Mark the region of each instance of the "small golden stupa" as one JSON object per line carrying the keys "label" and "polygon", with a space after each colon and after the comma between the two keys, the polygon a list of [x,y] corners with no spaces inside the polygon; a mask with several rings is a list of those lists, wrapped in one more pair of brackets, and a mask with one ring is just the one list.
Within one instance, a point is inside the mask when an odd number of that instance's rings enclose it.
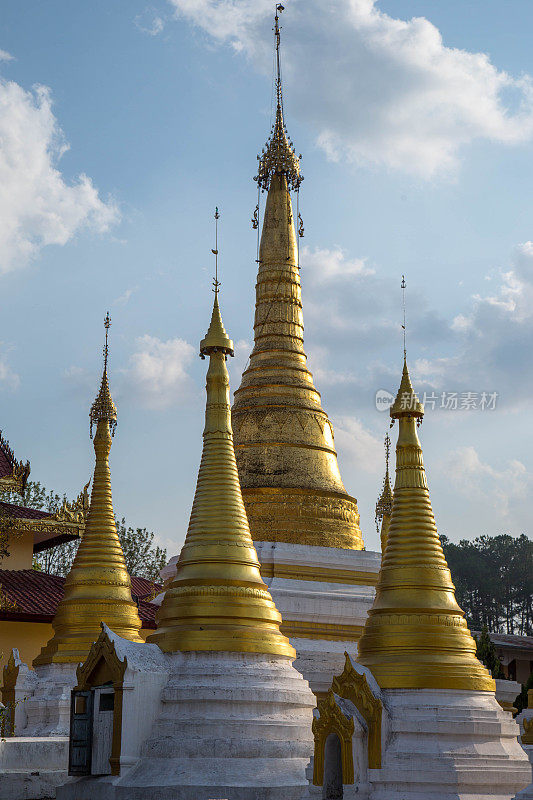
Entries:
{"label": "small golden stupa", "polygon": [[396,455],[396,476],[394,488],[392,514],[374,601],[358,646],[358,661],[371,670],[381,689],[442,689],[495,691],[495,683],[487,670],[476,657],[476,646],[455,596],[455,590],[438,535],[430,500],[417,428],[424,414],[424,409],[413,389],[405,358],[399,392],[390,410],[391,419],[400,421]]}
{"label": "small golden stupa", "polygon": [[[300,162],[285,128],[280,63],[280,31],[277,14],[284,9],[277,5],[274,27],[277,65],[275,121],[264,149],[258,157],[258,202],[252,223],[259,228],[259,200],[262,192],[268,191],[258,257],[253,349],[239,387],[235,392],[232,414],[238,470],[253,540],[363,550],[357,501],[346,492],[339,470],[332,426],[314,384],[305,353],[299,257],[291,192],[298,198],[301,181]],[[297,208],[298,237],[303,236],[303,225]]]}
{"label": "small golden stupa", "polygon": [[392,514],[393,494],[390,481],[389,470],[390,446],[390,438],[387,432],[385,439],[386,463],[386,469],[384,478],[382,491],[376,504],[375,513],[375,517],[377,530],[380,534],[381,548],[382,553],[384,553]]}
{"label": "small golden stupa", "polygon": [[218,299],[218,281],[215,277],[215,297],[210,327],[200,346],[201,358],[209,357],[206,386],[207,396],[202,456],[187,535],[177,565],[177,572],[166,593],[157,616],[158,628],[146,641],[158,644],[163,651],[226,651],[268,653],[294,658],[295,652],[287,638],[280,633],[281,617],[260,575],[259,563],[251,535],[243,502],[235,458],[231,421],[229,376],[226,365],[227,355],[233,355],[233,344],[223,326]]}
{"label": "small golden stupa", "polygon": [[65,580],[64,594],[52,623],[54,635],[33,661],[34,666],[55,663],[78,663],[84,661],[92,645],[101,632],[101,622],[105,622],[116,634],[131,641],[142,642],[143,638],[139,634],[141,623],[136,604],[132,598],[130,581],[116,527],[112,501],[109,455],[117,420],[117,411],[110,393],[107,372],[108,350],[108,332],[111,322],[108,314],[105,321],[104,369],[99,393],[90,410],[91,434],[92,426],[97,425],[94,438],[95,464],[91,500],[84,533],[71,569]]}

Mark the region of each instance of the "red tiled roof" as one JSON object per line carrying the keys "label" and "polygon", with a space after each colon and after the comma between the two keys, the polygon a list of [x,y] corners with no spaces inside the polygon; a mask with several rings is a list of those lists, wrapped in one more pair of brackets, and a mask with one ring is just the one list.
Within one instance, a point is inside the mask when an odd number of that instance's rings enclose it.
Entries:
{"label": "red tiled roof", "polygon": [[[16,609],[12,611],[0,611],[0,619],[18,621],[51,622],[55,614],[59,603],[63,596],[63,589],[65,578],[34,570],[0,570],[0,586],[3,592],[10,600],[16,604]],[[152,596],[155,587],[157,593],[162,587],[143,578],[131,576],[133,598],[138,601],[140,617],[144,628],[155,628],[155,614],[158,607],[153,604],[141,598]]]}
{"label": "red tiled roof", "polygon": [[0,511],[3,511],[7,515],[14,517],[16,519],[41,519],[50,518],[53,516],[51,513],[36,509],[29,508],[2,501],[0,501]]}
{"label": "red tiled roof", "polygon": [[529,636],[522,636],[509,634],[489,633],[490,637],[493,643],[497,646],[502,646],[517,647],[523,649],[533,650],[533,637]]}

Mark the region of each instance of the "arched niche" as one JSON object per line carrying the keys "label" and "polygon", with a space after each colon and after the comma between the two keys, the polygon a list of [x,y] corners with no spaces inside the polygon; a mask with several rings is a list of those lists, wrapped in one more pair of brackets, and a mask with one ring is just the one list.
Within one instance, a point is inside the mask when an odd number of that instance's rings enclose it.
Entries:
{"label": "arched niche", "polygon": [[[332,690],[330,689],[324,698],[320,699],[318,703],[319,716],[314,718],[312,728],[315,741],[313,769],[313,784],[319,786],[324,786],[325,774],[326,751],[333,757],[333,748],[338,748],[340,753],[341,775],[341,781],[345,784],[354,784],[354,770],[352,746],[352,739],[355,727],[353,718],[346,716],[340,708],[336,701]],[[326,746],[328,741],[330,742],[328,752]],[[332,743],[338,742],[338,746]]]}
{"label": "arched niche", "polygon": [[330,733],[325,740],[324,755],[324,768],[322,800],[342,800],[343,796],[343,787],[344,781],[342,759],[342,746],[341,741],[336,733]]}

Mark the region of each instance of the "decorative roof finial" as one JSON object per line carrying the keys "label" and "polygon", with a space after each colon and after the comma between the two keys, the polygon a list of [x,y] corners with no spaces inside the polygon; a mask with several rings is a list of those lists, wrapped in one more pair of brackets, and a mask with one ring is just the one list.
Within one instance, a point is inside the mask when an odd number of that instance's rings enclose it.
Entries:
{"label": "decorative roof finial", "polygon": [[210,325],[205,337],[200,344],[200,357],[203,359],[206,355],[210,355],[218,351],[222,351],[226,357],[229,355],[234,356],[234,351],[233,342],[228,336],[225,330],[222,320],[218,300],[218,295],[220,284],[218,280],[218,222],[220,215],[217,206],[214,214],[215,222],[215,248],[211,250],[215,257],[215,277],[213,281],[214,291],[215,296],[212,315]]}
{"label": "decorative roof finial", "polygon": [[92,439],[93,425],[97,425],[100,420],[108,420],[111,435],[114,436],[117,423],[117,410],[111,396],[110,391],[107,374],[108,356],[108,332],[112,322],[108,311],[104,321],[105,333],[105,345],[103,350],[104,360],[104,368],[99,393],[91,407],[90,412],[90,435]]}
{"label": "decorative roof finial", "polygon": [[384,442],[386,458],[386,470],[381,494],[377,502],[375,510],[375,520],[378,533],[380,532],[380,524],[385,516],[391,517],[392,509],[393,495],[390,483],[389,466],[391,440],[387,432]]}
{"label": "decorative roof finial", "polygon": [[108,311],[104,320],[105,336],[105,344],[103,353],[104,355],[104,372],[107,373],[108,351],[108,333],[111,326],[111,319]]}
{"label": "decorative roof finial", "polygon": [[213,283],[215,296],[219,294],[218,293],[220,283],[218,280],[218,220],[220,216],[218,209],[216,206],[214,215],[215,223],[215,248],[210,251],[215,255],[215,277]]}
{"label": "decorative roof finial", "polygon": [[274,31],[276,43],[276,64],[277,68],[276,85],[276,92],[277,104],[283,111],[282,85],[281,78],[280,49],[280,37],[279,14],[283,13],[284,7],[282,4],[276,4],[275,12]]}
{"label": "decorative roof finial", "polygon": [[403,323],[402,327],[403,331],[404,359],[406,362],[406,311],[405,294],[406,284],[405,277],[406,276],[402,275],[402,280],[401,285],[402,293],[403,315]]}
{"label": "decorative roof finial", "polygon": [[390,408],[391,426],[393,426],[395,419],[411,416],[417,418],[417,424],[420,425],[424,414],[424,407],[413,388],[407,365],[406,354],[406,315],[405,294],[406,282],[403,274],[401,284],[403,300],[403,342],[404,360],[402,376],[400,386],[395,400]]}
{"label": "decorative roof finial", "polygon": [[283,4],[277,4],[275,8],[274,29],[276,52],[276,119],[266,144],[258,158],[259,163],[258,172],[254,178],[260,189],[269,190],[271,177],[277,173],[286,175],[288,188],[298,191],[301,182],[304,178],[300,173],[300,165],[301,155],[297,156],[292,142],[288,136],[283,117],[283,101],[280,50],[280,36],[279,15],[284,9]]}

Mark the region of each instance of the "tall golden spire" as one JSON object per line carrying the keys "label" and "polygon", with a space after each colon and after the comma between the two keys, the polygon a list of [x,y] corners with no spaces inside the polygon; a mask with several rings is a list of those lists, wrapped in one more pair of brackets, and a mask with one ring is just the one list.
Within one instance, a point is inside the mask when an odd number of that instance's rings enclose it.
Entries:
{"label": "tall golden spire", "polygon": [[34,666],[52,663],[77,663],[84,661],[93,642],[98,638],[102,621],[121,637],[137,642],[144,641],[139,634],[141,626],[136,604],[132,598],[130,581],[116,527],[112,502],[110,472],[108,459],[117,419],[116,408],[110,394],[107,374],[109,313],[105,320],[106,338],[104,352],[104,367],[100,390],[90,410],[91,436],[95,424],[94,448],[96,457],[90,506],[84,533],[71,569],[65,581],[64,594],[52,623],[54,635],[33,662]]}
{"label": "tall golden spire", "polygon": [[417,426],[425,412],[412,386],[405,359],[399,392],[390,410],[392,420],[399,420],[399,432],[396,453],[396,473],[391,520],[374,602],[358,645],[359,650],[358,661],[370,669],[381,688],[495,690],[495,684],[489,673],[476,657],[476,646],[455,596],[455,590],[439,539],[429,496]]}
{"label": "tall golden spire", "polygon": [[[274,26],[277,62],[277,92],[276,119],[269,139],[259,159],[257,181],[259,189],[268,192],[259,251],[253,350],[239,388],[235,392],[232,416],[240,481],[253,539],[257,541],[281,541],[301,544],[356,549],[363,547],[356,499],[346,493],[339,471],[331,424],[322,406],[309,369],[303,343],[303,323],[298,251],[290,189],[298,191],[302,178],[297,157],[284,125],[280,57],[279,13],[282,9],[278,4]],[[299,219],[298,234],[302,233]]]}
{"label": "tall golden spire", "polygon": [[206,386],[207,396],[202,456],[187,535],[177,565],[177,572],[165,595],[157,617],[158,628],[147,640],[158,645],[165,651],[227,651],[269,653],[294,658],[295,652],[288,640],[280,632],[281,617],[260,575],[258,558],[253,544],[243,503],[235,459],[230,411],[229,378],[226,363],[227,355],[233,355],[233,343],[223,327],[218,300],[218,280],[214,279],[215,295],[213,311],[209,329],[200,346],[201,358],[209,357]]}
{"label": "tall golden spire", "polygon": [[391,487],[389,473],[390,443],[390,438],[387,432],[385,439],[386,465],[386,470],[381,494],[377,502],[375,512],[376,527],[380,535],[382,553],[384,553],[392,514],[393,495]]}

